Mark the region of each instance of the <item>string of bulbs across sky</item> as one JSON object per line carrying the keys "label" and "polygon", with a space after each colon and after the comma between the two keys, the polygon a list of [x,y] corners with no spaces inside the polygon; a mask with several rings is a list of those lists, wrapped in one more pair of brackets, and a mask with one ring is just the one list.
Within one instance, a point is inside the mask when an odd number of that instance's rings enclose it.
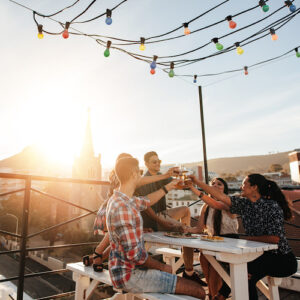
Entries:
{"label": "string of bulbs across sky", "polygon": [[[246,13],[255,9],[261,9],[264,13],[268,13],[270,9],[268,1],[260,0],[257,5],[242,11],[234,15],[229,15],[218,21],[192,31],[189,28],[189,24],[220,7],[230,0],[224,1],[177,27],[167,32],[155,36],[147,37],[142,37],[138,40],[129,39],[125,39],[118,37],[113,37],[96,34],[86,34],[70,26],[73,24],[81,24],[91,22],[105,16],[105,22],[108,26],[112,24],[112,12],[126,2],[127,0],[122,1],[114,7],[101,14],[89,19],[82,21],[75,21],[81,16],[90,9],[97,0],[93,0],[84,10],[70,21],[63,23],[52,18],[81,2],[77,0],[72,4],[52,14],[46,15],[36,11],[13,0],[9,1],[32,11],[34,20],[37,26],[39,40],[44,38],[44,33],[54,35],[62,35],[63,39],[68,39],[71,34],[85,36],[95,39],[98,44],[105,47],[104,56],[109,58],[111,49],[117,50],[127,54],[136,59],[150,64],[150,74],[155,75],[157,66],[161,66],[163,71],[168,73],[170,78],[176,76],[193,78],[193,83],[197,83],[197,77],[216,76],[229,73],[244,71],[245,76],[249,74],[249,69],[259,65],[280,59],[295,51],[296,57],[300,58],[299,45],[278,56],[241,68],[209,74],[175,74],[174,69],[186,66],[191,64],[236,50],[238,55],[242,55],[244,52],[243,46],[254,42],[269,35],[274,42],[278,39],[277,31],[284,26],[299,14],[300,10],[295,6],[294,1],[283,1],[283,6],[259,20],[219,37],[215,37],[206,43],[196,48],[183,53],[169,56],[163,56],[153,55],[153,57],[140,54],[128,51],[124,47],[130,45],[139,44],[139,50],[144,51],[147,44],[163,42],[179,38],[213,27],[223,22],[227,22],[230,29],[234,30],[237,26],[236,17]],[[289,13],[283,17],[276,20],[242,40],[235,43],[225,48],[220,42],[221,39],[246,29],[266,20],[286,7],[289,9]],[[183,56],[199,50],[211,44],[215,44],[216,52],[206,56],[190,59],[175,59],[173,58]],[[62,26],[62,30],[58,32],[50,32],[44,29],[42,24],[37,21],[36,16],[50,19],[58,23]],[[177,31],[183,29],[183,33],[174,37],[165,37]]]}

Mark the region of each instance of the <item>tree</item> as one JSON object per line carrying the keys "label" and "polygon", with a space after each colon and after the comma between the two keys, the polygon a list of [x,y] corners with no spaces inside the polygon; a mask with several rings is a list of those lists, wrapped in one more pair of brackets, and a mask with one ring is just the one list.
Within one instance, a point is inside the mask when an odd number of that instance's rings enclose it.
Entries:
{"label": "tree", "polygon": [[284,169],[282,167],[280,164],[272,164],[269,169],[271,173],[272,172],[278,172]]}

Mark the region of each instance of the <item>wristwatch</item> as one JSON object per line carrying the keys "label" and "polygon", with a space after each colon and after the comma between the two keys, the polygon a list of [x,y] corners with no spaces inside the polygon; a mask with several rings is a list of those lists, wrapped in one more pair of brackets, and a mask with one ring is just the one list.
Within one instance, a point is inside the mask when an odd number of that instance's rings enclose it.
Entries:
{"label": "wristwatch", "polygon": [[201,199],[205,194],[201,191],[200,190],[199,198]]}
{"label": "wristwatch", "polygon": [[166,195],[168,192],[168,191],[164,185],[162,188]]}

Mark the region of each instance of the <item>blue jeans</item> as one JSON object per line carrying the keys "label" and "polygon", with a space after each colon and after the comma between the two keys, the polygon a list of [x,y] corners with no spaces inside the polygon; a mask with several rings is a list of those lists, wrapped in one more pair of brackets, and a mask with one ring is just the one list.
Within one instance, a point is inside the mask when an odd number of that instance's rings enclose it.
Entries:
{"label": "blue jeans", "polygon": [[136,293],[150,292],[163,293],[168,293],[175,294],[175,290],[177,281],[177,277],[176,275],[152,269],[136,269],[132,271],[129,281],[125,282],[125,290],[129,292]]}

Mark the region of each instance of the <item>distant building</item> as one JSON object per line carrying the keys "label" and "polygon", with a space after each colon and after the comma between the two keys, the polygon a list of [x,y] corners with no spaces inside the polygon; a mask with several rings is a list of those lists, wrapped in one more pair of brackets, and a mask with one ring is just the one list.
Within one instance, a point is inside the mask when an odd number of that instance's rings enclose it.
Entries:
{"label": "distant building", "polygon": [[[73,178],[83,179],[87,179],[102,180],[102,173],[101,158],[100,154],[97,156],[95,156],[94,151],[91,128],[90,109],[89,111],[84,140],[81,151],[80,156],[75,159],[73,164],[72,175]],[[101,194],[102,186],[83,184],[72,184],[71,199],[72,203],[74,203],[78,205],[89,209],[94,210],[98,209],[103,201],[103,198]],[[92,231],[92,224],[95,216],[91,215],[90,217],[86,217],[80,220],[80,225],[81,229],[88,231]],[[72,207],[71,216],[73,217],[84,213],[84,211],[78,208]]]}
{"label": "distant building", "polygon": [[300,184],[300,149],[296,149],[296,150],[290,153],[289,154],[290,169],[291,177],[292,181],[297,184]]}

